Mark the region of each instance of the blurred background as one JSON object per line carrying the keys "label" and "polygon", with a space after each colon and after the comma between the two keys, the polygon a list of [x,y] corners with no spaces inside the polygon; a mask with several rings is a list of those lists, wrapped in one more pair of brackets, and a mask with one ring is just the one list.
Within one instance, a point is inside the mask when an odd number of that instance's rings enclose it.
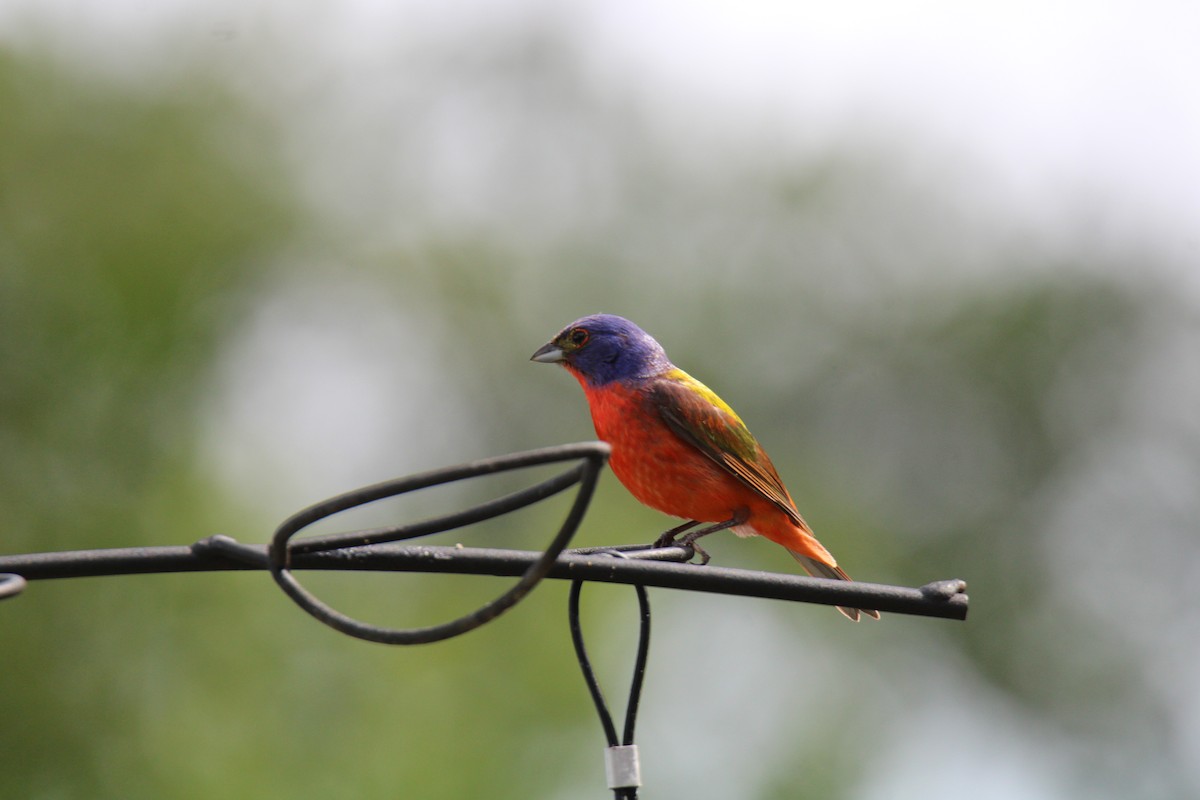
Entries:
{"label": "blurred background", "polygon": [[[827,608],[654,591],[655,631],[639,731],[646,797],[845,798],[1192,798],[1200,794],[1200,536],[1200,188],[1199,7],[1188,3],[708,3],[526,0],[376,3],[5,0],[0,22],[0,553],[187,543],[218,532],[259,543],[295,508],[364,483],[489,455],[594,437],[581,394],[570,376],[526,359],[564,323],[595,310],[628,315],[660,340],[676,362],[729,400],[766,445],[807,519],[853,576],[882,584],[966,578],[973,606],[966,624],[896,616],[854,627]],[[565,586],[545,584],[511,614],[471,635],[430,647],[388,648],[343,638],[296,611],[261,573],[38,582],[0,608],[0,795],[16,798],[604,798],[601,733],[569,648]],[[375,621],[436,623],[497,588],[484,579],[322,575],[317,583]],[[613,699],[623,699],[635,635],[632,592],[593,586],[584,597],[589,640]],[[648,542],[671,521],[639,507],[607,473],[577,543]],[[479,544],[530,548],[550,538],[566,505],[562,499],[471,534]],[[720,565],[793,572],[782,549],[729,537],[709,546]],[[496,484],[451,487],[376,513],[399,519],[495,494]]]}

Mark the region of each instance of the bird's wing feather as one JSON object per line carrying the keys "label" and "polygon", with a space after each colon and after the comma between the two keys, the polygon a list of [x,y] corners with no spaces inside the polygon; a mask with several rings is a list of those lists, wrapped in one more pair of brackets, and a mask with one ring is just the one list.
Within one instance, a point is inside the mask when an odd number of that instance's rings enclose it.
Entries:
{"label": "bird's wing feather", "polygon": [[799,527],[808,530],[769,458],[736,413],[712,391],[681,370],[675,369],[656,377],[650,388],[650,399],[670,429],[760,495],[777,506]]}

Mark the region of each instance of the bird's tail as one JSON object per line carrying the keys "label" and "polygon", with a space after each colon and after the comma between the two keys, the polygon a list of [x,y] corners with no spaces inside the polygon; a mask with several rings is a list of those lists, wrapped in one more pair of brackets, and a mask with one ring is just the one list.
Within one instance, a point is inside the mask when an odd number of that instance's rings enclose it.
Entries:
{"label": "bird's tail", "polygon": [[[852,579],[839,567],[829,565],[797,551],[789,549],[790,553],[809,574],[816,577],[847,581]],[[837,610],[853,621],[859,621],[860,614],[864,614],[875,619],[880,619],[879,611],[864,609],[850,608],[838,606]]]}

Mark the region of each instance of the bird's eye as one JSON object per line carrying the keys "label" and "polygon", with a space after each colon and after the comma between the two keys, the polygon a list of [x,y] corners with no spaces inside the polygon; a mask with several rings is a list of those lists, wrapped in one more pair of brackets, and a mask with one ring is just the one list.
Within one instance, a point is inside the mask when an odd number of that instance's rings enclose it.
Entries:
{"label": "bird's eye", "polygon": [[588,331],[582,328],[574,328],[569,334],[569,340],[574,346],[579,347],[583,346],[588,341],[589,335]]}

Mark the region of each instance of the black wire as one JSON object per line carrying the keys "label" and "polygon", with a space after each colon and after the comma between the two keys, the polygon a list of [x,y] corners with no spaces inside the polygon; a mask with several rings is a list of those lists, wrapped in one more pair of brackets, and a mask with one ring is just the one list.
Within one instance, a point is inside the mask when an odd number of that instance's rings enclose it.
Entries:
{"label": "black wire", "polygon": [[648,657],[651,629],[651,615],[647,592],[643,586],[635,585],[639,603],[640,627],[639,640],[631,686],[626,711],[624,735],[622,744],[631,746],[634,742],[634,732]]}
{"label": "black wire", "polygon": [[584,581],[573,581],[569,595],[568,619],[573,645],[587,686],[600,719],[608,747],[616,746],[618,742],[615,726],[611,715],[587,653],[583,638],[579,614],[579,601]]}
{"label": "black wire", "polygon": [[[568,607],[568,619],[573,644],[584,679],[595,706],[609,747],[621,745],[629,746],[634,744],[636,721],[648,658],[651,629],[651,615],[647,592],[641,584],[634,585],[639,605],[639,637],[630,689],[626,707],[623,737],[618,741],[615,725],[585,646],[580,618],[580,598],[584,581],[576,580],[571,585]],[[612,789],[617,800],[634,800],[637,796],[637,787],[620,787]],[[606,555],[623,559],[628,557],[621,551],[609,550]]]}
{"label": "black wire", "polygon": [[[303,541],[289,544],[288,551],[292,555],[404,540],[462,527],[515,511],[561,492],[580,481],[588,467],[581,465],[530,487],[480,504],[459,512],[410,524],[308,538]],[[456,473],[451,477],[434,482],[423,482],[415,485],[407,478],[343,495],[340,499],[354,500],[347,505],[327,511],[326,516],[355,506],[445,482],[477,476],[473,474],[460,475]],[[304,523],[310,524],[323,517],[318,516]]]}
{"label": "black wire", "polygon": [[[267,552],[269,569],[276,582],[293,601],[314,618],[349,636],[386,644],[420,644],[443,640],[474,630],[516,605],[552,570],[556,560],[578,528],[591,499],[601,469],[611,451],[602,441],[554,447],[491,458],[373,485],[325,500],[293,515],[277,528]],[[579,488],[566,518],[550,545],[524,571],[516,584],[497,598],[467,614],[445,623],[419,628],[395,629],[365,623],[339,612],[306,590],[289,571],[294,550],[303,551],[305,544],[290,545],[291,538],[311,524],[341,511],[418,489],[477,476],[533,466],[581,459],[577,466],[535,486],[468,509],[417,524],[310,540],[307,544],[320,550],[376,544],[449,530],[516,510],[579,483]]]}

